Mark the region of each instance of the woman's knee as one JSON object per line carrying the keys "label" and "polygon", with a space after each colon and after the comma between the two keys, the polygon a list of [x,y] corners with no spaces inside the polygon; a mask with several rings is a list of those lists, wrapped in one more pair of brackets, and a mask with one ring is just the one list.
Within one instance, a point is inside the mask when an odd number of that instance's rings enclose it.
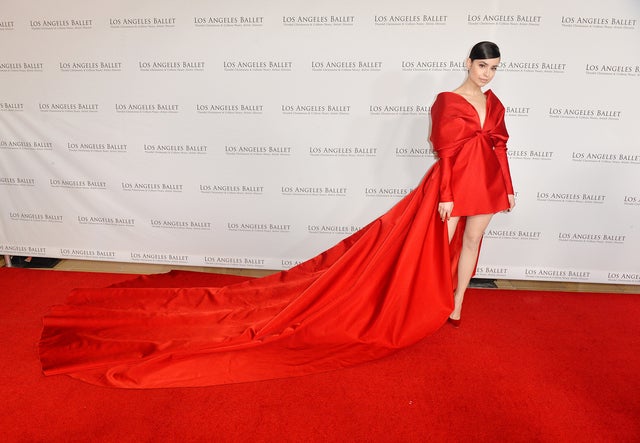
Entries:
{"label": "woman's knee", "polygon": [[463,246],[464,246],[474,249],[478,249],[481,242],[485,231],[492,217],[491,215],[481,215],[479,216],[475,216],[468,219],[463,238]]}
{"label": "woman's knee", "polygon": [[463,247],[465,247],[476,250],[479,246],[481,242],[484,232],[477,233],[473,232],[469,233],[470,232],[465,232],[463,239]]}

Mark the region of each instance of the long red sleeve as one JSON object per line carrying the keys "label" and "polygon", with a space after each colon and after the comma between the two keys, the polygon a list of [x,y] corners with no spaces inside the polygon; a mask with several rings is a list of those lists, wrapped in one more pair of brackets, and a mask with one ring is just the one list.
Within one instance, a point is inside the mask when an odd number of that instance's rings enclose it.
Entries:
{"label": "long red sleeve", "polygon": [[450,113],[451,109],[447,105],[443,98],[439,97],[433,105],[431,109],[432,127],[430,138],[435,151],[440,159],[441,167],[440,202],[447,202],[454,201],[453,191],[451,185],[453,161],[452,158],[459,150],[461,146],[457,136],[464,130],[464,122]]}
{"label": "long red sleeve", "polygon": [[514,194],[514,192],[507,155],[507,150],[506,145],[498,147],[498,146],[494,147],[494,151],[495,153],[501,168],[505,184],[507,190],[507,194]]}
{"label": "long red sleeve", "polygon": [[504,120],[504,107],[501,107],[499,115],[498,123],[492,132],[491,137],[494,147],[494,152],[500,165],[506,189],[508,194],[514,194],[507,153],[507,146],[506,144],[509,137]]}
{"label": "long red sleeve", "polygon": [[453,193],[451,185],[452,168],[451,159],[450,157],[440,158],[441,168],[440,197],[440,202],[450,202],[454,201]]}

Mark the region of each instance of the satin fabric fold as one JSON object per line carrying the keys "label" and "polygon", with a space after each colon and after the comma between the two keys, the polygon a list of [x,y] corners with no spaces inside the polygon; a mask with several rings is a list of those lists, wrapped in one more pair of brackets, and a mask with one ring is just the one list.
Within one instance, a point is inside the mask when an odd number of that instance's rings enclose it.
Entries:
{"label": "satin fabric fold", "polygon": [[385,214],[328,250],[294,268],[266,277],[223,287],[186,287],[182,288],[120,287],[74,290],[64,305],[54,306],[45,318],[39,351],[45,375],[64,374],[98,385],[126,388],[148,388],[202,386],[296,376],[341,368],[383,357],[400,348],[408,346],[431,334],[443,324],[452,310],[455,267],[460,250],[462,222],[450,247],[446,230],[437,213],[440,179],[440,163],[436,163],[427,173],[418,186]]}

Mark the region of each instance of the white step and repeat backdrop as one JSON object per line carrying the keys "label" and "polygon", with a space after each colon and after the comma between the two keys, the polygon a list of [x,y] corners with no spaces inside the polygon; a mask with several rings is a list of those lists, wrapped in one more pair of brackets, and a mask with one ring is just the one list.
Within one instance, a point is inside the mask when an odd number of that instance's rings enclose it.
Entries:
{"label": "white step and repeat backdrop", "polygon": [[640,4],[637,0],[585,1],[333,1],[80,1],[0,1],[0,254],[203,266],[284,269],[315,255],[379,216],[412,189],[435,160],[428,142],[430,107],[438,91],[455,89],[465,78],[464,60],[471,46],[479,40],[496,40],[503,52],[502,67],[491,86],[506,106],[511,165],[519,204],[515,213],[497,215],[486,234],[478,277],[640,284],[640,152],[637,129],[640,118]]}

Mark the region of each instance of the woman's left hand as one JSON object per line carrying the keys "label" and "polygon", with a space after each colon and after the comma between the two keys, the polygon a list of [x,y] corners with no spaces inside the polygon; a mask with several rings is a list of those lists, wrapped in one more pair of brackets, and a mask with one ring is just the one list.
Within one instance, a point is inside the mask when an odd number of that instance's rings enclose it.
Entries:
{"label": "woman's left hand", "polygon": [[509,212],[513,210],[516,204],[515,200],[515,196],[512,194],[508,194],[509,208],[506,212]]}

